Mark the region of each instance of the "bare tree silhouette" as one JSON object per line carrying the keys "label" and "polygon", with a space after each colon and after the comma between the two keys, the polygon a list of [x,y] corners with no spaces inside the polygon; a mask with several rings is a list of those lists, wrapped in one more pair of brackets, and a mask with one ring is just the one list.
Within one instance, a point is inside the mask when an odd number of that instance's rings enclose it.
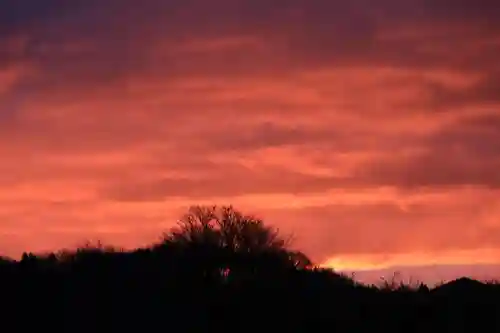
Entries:
{"label": "bare tree silhouette", "polygon": [[219,247],[229,249],[235,252],[252,253],[272,250],[276,251],[286,249],[290,242],[290,239],[284,239],[279,234],[279,230],[269,226],[266,226],[262,220],[251,215],[245,215],[231,206],[192,206],[187,213],[178,222],[178,226],[164,235],[163,241],[167,243],[183,244],[187,244],[191,245],[196,244],[213,245]]}
{"label": "bare tree silhouette", "polygon": [[215,275],[222,276],[227,279],[228,275],[235,277],[249,276],[264,273],[284,271],[288,269],[295,269],[306,268],[312,264],[310,259],[302,252],[290,250],[291,237],[283,238],[280,234],[278,229],[265,225],[263,220],[251,215],[246,215],[230,206],[193,206],[188,211],[178,222],[177,226],[173,228],[163,236],[162,244],[169,247],[177,247],[190,256],[190,262],[203,270],[205,275],[214,274],[207,271],[216,272]]}

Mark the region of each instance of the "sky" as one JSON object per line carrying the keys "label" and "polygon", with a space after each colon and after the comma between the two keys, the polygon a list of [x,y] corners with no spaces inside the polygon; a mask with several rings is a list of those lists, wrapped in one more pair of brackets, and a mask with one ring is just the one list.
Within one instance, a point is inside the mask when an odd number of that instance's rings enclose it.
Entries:
{"label": "sky", "polygon": [[500,8],[496,0],[349,0],[140,0],[1,0],[0,9],[0,253],[17,258],[23,251],[44,251],[73,246],[95,239],[129,248],[153,242],[192,204],[230,204],[247,213],[254,214],[295,238],[295,245],[320,263],[340,269],[368,270],[399,266],[453,265],[469,275],[485,265],[498,270],[500,259],[500,89]]}

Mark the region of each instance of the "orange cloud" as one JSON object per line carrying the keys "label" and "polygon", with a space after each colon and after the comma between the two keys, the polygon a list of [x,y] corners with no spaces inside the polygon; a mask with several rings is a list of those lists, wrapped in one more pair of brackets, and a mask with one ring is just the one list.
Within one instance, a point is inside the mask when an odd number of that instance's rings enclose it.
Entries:
{"label": "orange cloud", "polygon": [[24,10],[10,0],[0,5],[0,85],[0,171],[0,252],[16,256],[24,249],[43,250],[76,244],[87,238],[96,238],[130,247],[153,241],[190,204],[205,203],[235,204],[298,236],[296,245],[319,261],[347,268],[373,268],[398,264],[419,265],[439,257],[436,263],[468,264],[477,255],[492,264],[500,240],[498,195],[500,154],[499,69],[495,56],[500,51],[498,23],[485,28],[479,18],[498,15],[497,6],[472,9],[460,1],[444,14],[444,1],[429,2],[414,0],[404,5],[388,0],[376,6],[361,0],[354,4],[296,1],[283,8],[264,1],[226,1],[206,2],[151,1],[138,8],[129,1],[109,1],[60,6],[52,15],[35,5]]}

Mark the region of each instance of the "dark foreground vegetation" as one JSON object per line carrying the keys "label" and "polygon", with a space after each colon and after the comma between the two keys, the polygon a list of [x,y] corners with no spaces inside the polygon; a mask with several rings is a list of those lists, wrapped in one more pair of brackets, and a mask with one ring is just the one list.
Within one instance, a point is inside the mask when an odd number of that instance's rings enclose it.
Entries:
{"label": "dark foreground vegetation", "polygon": [[46,255],[24,254],[21,261],[4,259],[0,266],[1,293],[3,328],[6,332],[30,331],[63,332],[299,332],[325,331],[331,332],[500,332],[500,288],[497,284],[461,279],[430,290],[424,285],[387,284],[378,287],[362,285],[347,277],[331,270],[315,268],[304,253],[291,250],[275,229],[264,225],[260,220],[240,213],[229,207],[193,207],[181,220],[178,226],[165,234],[161,241],[149,247],[130,251],[123,251],[99,245],[89,245],[74,251],[63,251]]}

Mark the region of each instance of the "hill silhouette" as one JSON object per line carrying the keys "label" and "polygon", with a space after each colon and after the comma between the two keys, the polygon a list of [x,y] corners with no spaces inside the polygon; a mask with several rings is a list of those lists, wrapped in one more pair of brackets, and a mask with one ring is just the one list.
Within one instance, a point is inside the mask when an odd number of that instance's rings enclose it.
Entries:
{"label": "hill silhouette", "polygon": [[91,332],[255,332],[264,331],[297,332],[323,331],[338,332],[469,332],[500,330],[500,286],[494,283],[485,283],[464,278],[433,288],[422,285],[406,285],[393,280],[378,286],[362,284],[331,269],[317,268],[305,254],[292,248],[289,241],[261,220],[237,211],[233,207],[197,206],[191,208],[180,220],[178,225],[164,234],[160,241],[148,247],[127,251],[103,245],[89,243],[73,251],[65,250],[47,254],[24,253],[21,260],[0,259],[0,271],[3,326],[6,331]]}

